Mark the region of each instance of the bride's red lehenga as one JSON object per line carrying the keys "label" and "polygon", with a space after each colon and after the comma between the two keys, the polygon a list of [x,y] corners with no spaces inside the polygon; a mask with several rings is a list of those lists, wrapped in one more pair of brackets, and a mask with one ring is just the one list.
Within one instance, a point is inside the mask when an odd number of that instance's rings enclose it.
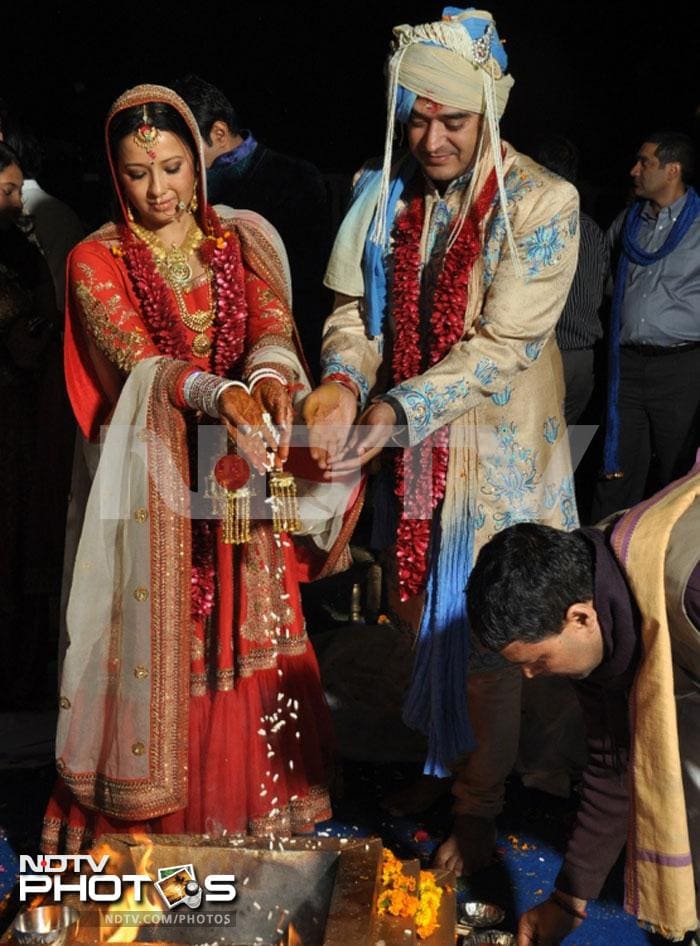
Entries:
{"label": "bride's red lehenga", "polygon": [[[193,551],[181,573],[151,575],[151,586],[134,589],[134,596],[153,612],[159,578],[165,611],[176,597],[189,602],[189,615],[169,645],[183,650],[178,673],[182,688],[156,673],[173,655],[158,653],[158,628],[152,628],[151,665],[130,653],[112,627],[107,666],[97,668],[107,676],[106,696],[96,716],[86,672],[72,693],[60,692],[60,711],[79,723],[58,743],[58,781],[45,814],[42,844],[45,852],[75,852],[106,832],[210,833],[283,833],[308,831],[331,814],[326,787],[332,740],[330,716],[322,694],[316,657],[306,636],[300,601],[294,547],[288,536],[274,536],[270,522],[253,523],[250,542],[240,546],[223,545],[218,522],[211,526],[188,523],[180,546]],[[66,380],[78,423],[86,437],[94,440],[113,412],[128,374],[142,360],[171,352],[144,315],[144,287],[135,284],[128,254],[136,238],[126,224],[105,226],[74,249],[69,266],[70,291],[66,335]],[[278,245],[261,219],[246,213],[221,221],[207,208],[200,212],[213,247],[224,248],[229,265],[217,267],[215,261],[183,294],[188,313],[206,309],[223,286],[237,294],[245,333],[241,362],[226,366],[232,377],[241,377],[252,352],[256,363],[274,363],[276,351],[295,356],[295,332],[283,289],[285,278]],[[163,412],[178,411],[196,430],[196,422],[181,398],[184,363],[164,360],[158,373],[169,394]],[[140,685],[150,687],[150,732],[139,731],[138,713],[132,716],[116,703]],[[161,563],[155,509],[137,508],[132,517],[152,531],[151,568],[168,569],[167,558]],[[81,737],[104,740],[106,759],[81,772]],[[222,321],[219,317],[208,331],[212,353],[187,358],[189,365],[210,372]],[[145,99],[181,104],[172,92],[148,88]],[[190,350],[196,334],[180,322],[178,340]],[[169,311],[177,313],[175,296],[170,288]],[[147,414],[158,425],[158,405]],[[135,103],[134,89],[124,107]]]}

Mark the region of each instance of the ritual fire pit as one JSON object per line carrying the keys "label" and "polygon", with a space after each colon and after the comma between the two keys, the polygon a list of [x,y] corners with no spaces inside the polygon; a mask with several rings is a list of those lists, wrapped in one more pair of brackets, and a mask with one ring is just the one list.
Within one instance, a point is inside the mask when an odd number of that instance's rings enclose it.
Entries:
{"label": "ritual fire pit", "polygon": [[[96,861],[108,853],[110,862],[103,873],[119,876],[147,874],[155,882],[160,871],[173,870],[171,878],[162,881],[176,903],[170,908],[151,882],[142,884],[140,897],[134,895],[133,883],[124,883],[125,895],[119,903],[81,903],[77,894],[66,894],[61,902],[76,909],[81,916],[76,932],[68,937],[64,946],[95,946],[106,943],[145,942],[227,946],[372,946],[381,938],[387,946],[415,946],[417,940],[411,922],[401,921],[388,924],[377,916],[376,901],[381,886],[382,844],[379,839],[298,837],[284,840],[234,836],[212,839],[202,836],[147,836],[110,835],[102,837],[93,852]],[[454,899],[446,908],[441,936],[424,941],[427,946],[454,943]],[[213,901],[213,886],[229,881],[235,885],[235,900],[225,903]],[[189,870],[196,875],[195,883],[189,883]],[[201,900],[197,902],[197,888],[201,887]]]}
{"label": "ritual fire pit", "polygon": [[[90,915],[82,921],[76,943],[90,943],[135,940],[139,942],[216,943],[232,946],[340,946],[370,943],[372,920],[371,906],[381,860],[381,842],[350,839],[296,838],[282,840],[245,837],[211,839],[197,836],[158,836],[139,838],[115,835],[102,837],[98,852],[110,851],[110,873],[146,873],[155,878],[160,868],[192,864],[200,885],[211,875],[235,876],[236,899],[231,903],[209,902],[206,889],[200,906],[193,912],[185,904],[170,911],[151,887],[147,904],[136,908],[145,912],[164,911],[165,922],[124,926],[121,930],[107,924],[109,915],[132,913],[137,904],[128,902],[108,911],[89,906]],[[184,922],[172,923],[175,912],[184,916]],[[195,921],[202,917],[208,921],[200,925]]]}
{"label": "ritual fire pit", "polygon": [[[107,888],[121,878],[124,895],[118,903],[81,902],[78,892],[63,895],[62,903],[79,911],[79,923],[62,946],[95,946],[128,942],[209,946],[373,946],[380,939],[388,946],[418,946],[413,920],[377,915],[377,898],[382,886],[382,844],[379,839],[302,837],[279,839],[232,836],[214,839],[198,835],[160,835],[154,836],[104,835],[91,853],[96,863],[107,854],[110,860],[102,873],[92,877]],[[455,927],[454,890],[441,905],[439,930],[421,946],[454,945]],[[235,885],[236,898],[228,902],[215,901],[216,890],[230,890]],[[140,894],[128,875],[147,875],[153,881],[140,884]]]}

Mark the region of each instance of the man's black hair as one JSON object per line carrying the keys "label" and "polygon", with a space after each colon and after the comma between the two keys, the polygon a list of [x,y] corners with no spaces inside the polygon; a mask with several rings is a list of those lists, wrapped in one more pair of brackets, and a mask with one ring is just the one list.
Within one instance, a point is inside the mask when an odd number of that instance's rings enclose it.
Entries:
{"label": "man's black hair", "polygon": [[575,184],[578,176],[579,156],[579,150],[570,140],[563,135],[554,132],[542,139],[537,146],[533,155],[536,161],[573,184]]}
{"label": "man's black hair", "polygon": [[221,90],[196,75],[188,75],[173,82],[173,88],[185,101],[190,108],[193,114],[203,138],[207,144],[212,145],[210,136],[213,124],[217,121],[223,121],[234,135],[239,133],[239,125],[236,111]]}
{"label": "man's black hair", "polygon": [[42,150],[36,137],[26,126],[18,122],[15,116],[5,101],[0,98],[0,133],[3,141],[15,151],[19,159],[18,164],[21,168],[25,177],[34,179],[39,177],[42,161]]}
{"label": "man's black hair", "polygon": [[8,167],[15,165],[22,171],[23,171],[19,156],[16,152],[10,145],[3,141],[0,141],[0,171],[4,171]]}
{"label": "man's black hair", "polygon": [[684,133],[673,131],[657,131],[647,136],[644,140],[656,145],[655,153],[662,167],[670,162],[678,162],[681,167],[682,181],[688,186],[692,181],[694,172],[695,157],[694,146],[691,138]]}
{"label": "man's black hair", "polygon": [[499,533],[481,549],[467,586],[468,613],[472,629],[483,646],[498,653],[512,642],[535,643],[561,632],[568,609],[574,603],[593,599],[594,575],[593,549],[581,534],[563,532],[544,525],[521,522]]}

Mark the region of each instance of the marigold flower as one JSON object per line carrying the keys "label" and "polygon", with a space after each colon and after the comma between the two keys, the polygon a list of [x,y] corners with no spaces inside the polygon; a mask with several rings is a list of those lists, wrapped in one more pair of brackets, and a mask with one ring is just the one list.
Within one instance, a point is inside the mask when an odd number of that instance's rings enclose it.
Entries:
{"label": "marigold flower", "polygon": [[416,888],[416,879],[404,873],[403,864],[391,851],[384,850],[382,873],[382,883],[385,888],[378,897],[377,906],[379,914],[389,913],[390,915],[414,919],[418,938],[425,939],[432,935],[438,927],[437,917],[444,889],[437,885],[433,874],[428,871],[421,871],[418,883],[418,896],[412,895]]}

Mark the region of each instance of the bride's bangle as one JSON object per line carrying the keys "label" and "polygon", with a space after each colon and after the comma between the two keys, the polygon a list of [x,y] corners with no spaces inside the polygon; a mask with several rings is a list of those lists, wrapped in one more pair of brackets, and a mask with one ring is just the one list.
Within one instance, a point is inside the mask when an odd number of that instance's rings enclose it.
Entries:
{"label": "bride's bangle", "polygon": [[183,387],[183,397],[185,402],[190,408],[202,411],[213,418],[219,418],[220,414],[218,406],[219,399],[224,390],[235,385],[242,388],[249,394],[249,388],[241,382],[222,378],[202,371],[194,371],[185,381]]}
{"label": "bride's bangle", "polygon": [[279,381],[282,386],[287,387],[289,382],[286,376],[281,372],[271,368],[260,368],[252,371],[247,380],[251,392],[257,382],[266,379],[271,379]]}

